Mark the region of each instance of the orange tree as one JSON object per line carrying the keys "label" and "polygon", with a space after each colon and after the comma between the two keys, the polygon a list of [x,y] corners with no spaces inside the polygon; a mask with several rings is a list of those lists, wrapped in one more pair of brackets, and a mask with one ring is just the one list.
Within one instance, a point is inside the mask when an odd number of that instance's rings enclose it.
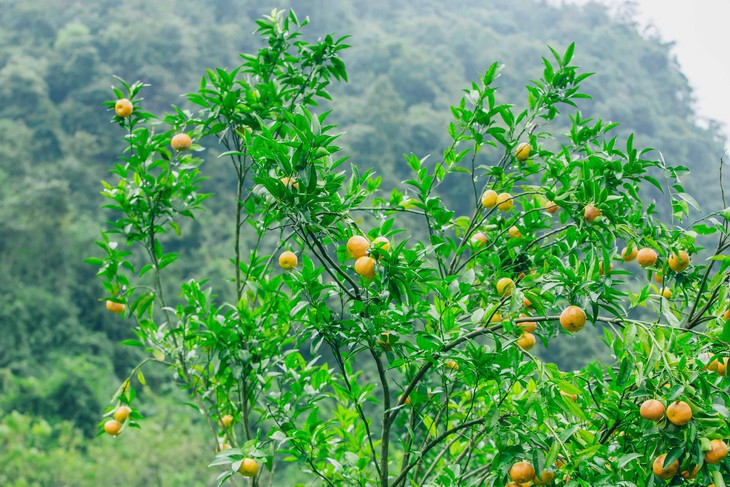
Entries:
{"label": "orange tree", "polygon": [[[666,482],[722,486],[728,432],[727,351],[728,212],[718,211],[691,223],[683,223],[693,202],[676,179],[683,168],[671,168],[629,138],[622,146],[608,134],[615,124],[583,118],[578,110],[565,121],[559,111],[585,97],[578,85],[587,77],[572,64],[573,44],[562,55],[551,49],[541,78],[527,86],[527,109],[497,102],[498,63],[493,64],[452,109],[451,145],[436,159],[405,156],[414,176],[387,195],[378,194],[379,178],[344,162],[327,111],[316,111],[331,81],[348,79],[340,54],[346,39],[327,36],[314,43],[305,41],[296,15],[277,11],[257,22],[264,46],[233,69],[209,69],[197,92],[186,96],[195,111],[177,108],[162,118],[145,111],[140,94],[144,84],[124,84],[109,103],[129,145],[102,188],[114,217],[99,244],[104,254],[88,260],[98,266],[110,309],[128,320],[149,357],[122,383],[99,427],[114,436],[139,423],[135,391],[144,362],[165,363],[211,429],[211,466],[221,469],[220,483],[247,477],[252,484],[281,485],[280,466],[296,461],[301,482],[312,485],[443,486],[511,485],[648,486]],[[186,218],[203,218],[203,148],[203,144],[224,146],[224,153],[204,164],[229,164],[236,195],[230,218],[231,255],[227,279],[188,279],[171,284],[177,254],[170,250]],[[563,371],[529,353],[533,345],[580,336],[584,325],[603,327],[604,340],[616,359],[611,363],[592,363],[578,371]],[[439,196],[439,187],[460,180],[472,215],[456,215]],[[717,246],[700,260],[697,234],[716,234]],[[571,127],[562,139],[548,132],[556,120]]]}

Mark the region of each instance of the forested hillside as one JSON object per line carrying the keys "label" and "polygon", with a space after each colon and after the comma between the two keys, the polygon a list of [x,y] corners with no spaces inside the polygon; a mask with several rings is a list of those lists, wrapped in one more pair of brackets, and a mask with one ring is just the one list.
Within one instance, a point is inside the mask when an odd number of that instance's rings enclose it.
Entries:
{"label": "forested hillside", "polygon": [[[582,88],[594,97],[580,105],[584,118],[596,116],[622,123],[615,131],[621,139],[633,131],[642,146],[658,147],[667,163],[690,168],[684,187],[706,207],[718,208],[717,170],[724,143],[717,132],[697,126],[690,87],[671,56],[670,46],[642,36],[630,19],[614,19],[598,5],[553,7],[539,0],[462,1],[448,6],[437,0],[276,2],[179,0],[145,1],[0,0],[0,126],[3,150],[0,165],[0,461],[0,485],[96,485],[115,450],[137,451],[139,456],[121,453],[114,463],[120,470],[143,469],[148,460],[169,466],[176,476],[109,476],[107,485],[199,485],[216,476],[204,468],[209,452],[190,451],[199,429],[175,416],[184,414],[155,396],[167,390],[168,371],[150,368],[146,390],[149,421],[140,435],[170,450],[166,459],[143,454],[130,434],[111,445],[108,438],[93,439],[100,416],[121,375],[135,365],[137,349],[119,346],[119,342],[132,337],[129,324],[106,311],[99,298],[103,293],[84,259],[96,252],[97,229],[104,218],[99,184],[122,151],[122,135],[101,103],[113,98],[114,75],[151,84],[143,103],[156,110],[186,103],[179,95],[197,88],[206,67],[236,65],[239,53],[256,48],[254,19],[276,7],[294,7],[300,17],[311,17],[310,35],[350,34],[352,47],[344,54],[350,81],[332,90],[331,119],[344,134],[339,143],[359,168],[374,167],[383,177],[386,192],[410,173],[403,154],[438,157],[448,143],[449,106],[457,102],[465,88],[494,60],[505,64],[500,80],[501,102],[526,106],[523,86],[542,72],[548,44],[560,49],[575,41],[577,65],[596,73]],[[176,271],[185,276],[214,273],[226,264],[211,259],[212,249],[230,249],[214,224],[191,224],[178,248],[183,257]],[[221,224],[227,221],[235,189],[221,167],[206,184],[206,191],[221,195],[207,208]],[[607,354],[597,337],[574,347],[570,357],[555,346],[542,355],[568,368],[597,354]],[[444,196],[457,213],[469,211],[459,195],[464,189],[454,185]],[[58,470],[60,477],[48,474],[51,463],[80,466]],[[207,165],[216,166],[215,149],[209,150]],[[16,452],[36,448],[33,458]]]}

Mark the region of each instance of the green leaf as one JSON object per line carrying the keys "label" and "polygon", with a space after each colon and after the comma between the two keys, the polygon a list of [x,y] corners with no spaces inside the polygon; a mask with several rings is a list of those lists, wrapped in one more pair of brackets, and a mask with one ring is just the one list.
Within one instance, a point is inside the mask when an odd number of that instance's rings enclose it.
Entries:
{"label": "green leaf", "polygon": [[724,320],[723,318],[724,324],[723,322],[722,332],[720,338],[722,341],[726,342],[730,342],[730,320]]}
{"label": "green leaf", "polygon": [[729,207],[720,211],[719,213],[726,221],[730,221],[730,207]]}
{"label": "green leaf", "polygon": [[617,469],[624,469],[627,464],[632,461],[639,458],[643,458],[643,455],[639,453],[626,453],[628,454],[621,455],[616,462]]}
{"label": "green leaf", "polygon": [[428,434],[432,437],[436,437],[438,433],[435,421],[429,416],[423,416],[422,420],[428,432]]}
{"label": "green leaf", "polygon": [[568,66],[570,62],[572,59],[575,47],[575,43],[573,41],[567,48],[563,56],[561,65],[564,66]]}
{"label": "green leaf", "polygon": [[620,365],[619,371],[617,377],[616,382],[619,387],[622,387],[626,385],[629,379],[631,372],[631,364],[628,358],[623,358]]}
{"label": "green leaf", "polygon": [[680,458],[684,452],[684,448],[680,447],[676,447],[669,450],[666,457],[662,468],[666,469],[669,466],[676,461],[680,459]]}
{"label": "green leaf", "polygon": [[416,343],[420,350],[427,351],[437,351],[440,347],[440,341],[433,335],[425,333],[421,333],[416,336]]}
{"label": "green leaf", "polygon": [[570,394],[581,394],[585,391],[563,380],[556,380],[556,384],[557,384],[559,389],[564,392]]}
{"label": "green leaf", "polygon": [[545,465],[553,465],[557,459],[560,449],[560,443],[554,440],[551,446],[545,459]]}

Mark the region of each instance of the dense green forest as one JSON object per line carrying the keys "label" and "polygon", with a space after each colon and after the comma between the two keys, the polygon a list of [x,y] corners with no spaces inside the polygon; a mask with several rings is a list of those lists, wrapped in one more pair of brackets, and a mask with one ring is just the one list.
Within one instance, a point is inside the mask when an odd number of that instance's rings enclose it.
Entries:
{"label": "dense green forest", "polygon": [[[577,61],[583,69],[598,73],[583,85],[593,97],[581,106],[582,114],[622,122],[616,133],[621,138],[633,131],[644,146],[657,147],[670,165],[682,165],[691,169],[684,186],[707,208],[718,207],[717,171],[724,142],[716,130],[697,126],[689,84],[671,56],[671,45],[643,36],[630,18],[612,18],[601,5],[555,7],[538,0],[463,1],[447,6],[434,0],[347,2],[279,2],[176,0],[71,2],[67,0],[0,1],[0,125],[4,149],[0,165],[0,463],[0,485],[10,485],[107,485],[207,485],[216,475],[205,466],[212,455],[191,412],[172,405],[168,371],[150,368],[140,410],[149,418],[142,430],[118,439],[93,438],[108,399],[138,358],[136,349],[118,345],[132,336],[129,324],[105,311],[94,269],[82,261],[96,252],[94,242],[104,218],[99,184],[121,152],[122,135],[101,103],[112,98],[113,75],[150,84],[144,104],[156,110],[186,103],[179,95],[196,88],[206,67],[235,65],[238,53],[255,49],[254,19],[276,7],[294,7],[299,15],[313,20],[308,35],[350,34],[352,48],[344,54],[350,81],[332,90],[331,119],[344,133],[340,143],[359,168],[375,167],[387,192],[409,175],[403,154],[437,155],[445,148],[450,109],[470,82],[494,60],[505,64],[499,84],[503,102],[525,106],[522,87],[542,71],[548,44],[561,49],[575,40]],[[217,222],[226,223],[234,190],[211,150],[207,158],[213,175],[204,189],[221,196],[208,205],[212,223],[191,225],[178,249],[183,255],[176,271],[185,276],[213,274],[225,264],[211,259],[211,255],[225,255],[230,244],[218,236]],[[566,367],[606,353],[597,334],[590,343],[569,344],[543,351],[543,357]],[[444,196],[457,212],[465,210],[456,184]]]}

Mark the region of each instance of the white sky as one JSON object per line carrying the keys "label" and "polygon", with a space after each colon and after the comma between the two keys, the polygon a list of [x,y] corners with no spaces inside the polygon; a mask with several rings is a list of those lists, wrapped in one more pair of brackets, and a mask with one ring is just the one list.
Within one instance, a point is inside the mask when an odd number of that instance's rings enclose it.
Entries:
{"label": "white sky", "polygon": [[[638,7],[640,24],[653,26],[663,40],[675,42],[674,52],[683,72],[692,86],[697,103],[695,107],[700,118],[710,118],[724,123],[726,136],[730,138],[730,0],[632,0]],[[624,0],[601,0],[606,4],[613,6],[624,2]],[[567,0],[584,4],[587,0]]]}

